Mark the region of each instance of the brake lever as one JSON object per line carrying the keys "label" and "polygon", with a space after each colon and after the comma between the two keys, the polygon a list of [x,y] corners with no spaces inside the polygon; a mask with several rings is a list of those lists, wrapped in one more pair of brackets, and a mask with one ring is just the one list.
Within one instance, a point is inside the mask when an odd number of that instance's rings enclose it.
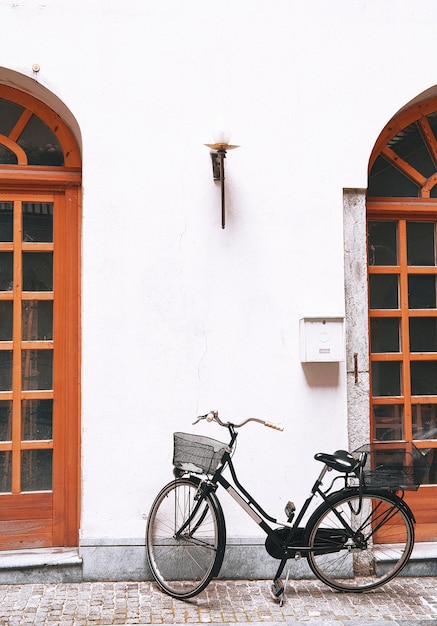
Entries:
{"label": "brake lever", "polygon": [[218,418],[218,411],[210,411],[210,412],[204,415],[198,416],[194,422],[193,421],[192,425],[195,425],[202,420],[206,419],[209,422],[214,421],[218,421],[219,424],[220,422]]}

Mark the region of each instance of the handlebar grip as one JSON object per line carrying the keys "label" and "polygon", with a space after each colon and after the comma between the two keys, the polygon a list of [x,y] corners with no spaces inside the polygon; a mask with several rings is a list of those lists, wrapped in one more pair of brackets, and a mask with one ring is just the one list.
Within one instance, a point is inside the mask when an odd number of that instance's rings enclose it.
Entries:
{"label": "handlebar grip", "polygon": [[267,427],[281,431],[285,430],[284,429],[284,428],[278,425],[268,422],[264,422],[264,425]]}

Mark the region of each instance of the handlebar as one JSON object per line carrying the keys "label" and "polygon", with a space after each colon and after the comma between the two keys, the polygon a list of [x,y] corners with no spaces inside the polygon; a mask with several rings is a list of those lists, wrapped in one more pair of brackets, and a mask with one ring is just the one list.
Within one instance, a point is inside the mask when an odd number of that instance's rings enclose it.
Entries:
{"label": "handlebar", "polygon": [[218,411],[211,411],[204,415],[197,417],[193,424],[194,425],[200,421],[205,419],[206,421],[210,422],[214,421],[221,426],[229,428],[230,426],[234,428],[239,428],[245,425],[250,422],[256,422],[261,424],[267,427],[281,431],[285,430],[283,427],[257,418],[248,418],[239,424],[228,422],[224,422],[220,419],[218,415]]}

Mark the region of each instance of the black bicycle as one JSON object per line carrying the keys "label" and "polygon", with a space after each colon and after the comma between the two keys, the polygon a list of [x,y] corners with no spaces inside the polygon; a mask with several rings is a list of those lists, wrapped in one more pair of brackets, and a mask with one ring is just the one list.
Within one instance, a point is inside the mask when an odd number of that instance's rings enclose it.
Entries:
{"label": "black bicycle", "polygon": [[[286,584],[281,578],[288,560],[304,557],[317,578],[338,591],[359,592],[375,589],[397,576],[407,563],[414,545],[414,516],[402,497],[406,481],[419,482],[417,467],[406,467],[405,456],[397,463],[381,464],[375,455],[365,451],[354,455],[341,449],[332,454],[320,453],[314,457],[325,465],[312,488],[311,494],[297,514],[293,503],[289,501],[285,509],[285,519],[281,522],[266,513],[239,481],[231,458],[238,438],[236,430],[249,422],[257,422],[282,431],[278,426],[251,417],[240,424],[223,423],[215,411],[197,418],[194,424],[202,420],[213,421],[229,430],[230,438],[228,445],[205,436],[182,433],[174,433],[174,480],[165,486],[156,497],[148,517],[146,536],[147,554],[152,575],[161,589],[175,598],[186,599],[200,593],[219,574],[225,553],[226,533],[224,514],[216,493],[218,486],[222,486],[267,535],[265,546],[268,553],[280,562],[272,583],[273,595],[282,602]],[[323,500],[312,513],[304,527],[302,521],[316,495]],[[336,475],[329,486],[322,488],[325,475],[331,470],[336,470]],[[229,469],[233,485],[223,476],[225,468]],[[339,479],[341,488],[332,489]],[[389,489],[375,486],[388,484]],[[369,458],[373,466],[368,472]]]}

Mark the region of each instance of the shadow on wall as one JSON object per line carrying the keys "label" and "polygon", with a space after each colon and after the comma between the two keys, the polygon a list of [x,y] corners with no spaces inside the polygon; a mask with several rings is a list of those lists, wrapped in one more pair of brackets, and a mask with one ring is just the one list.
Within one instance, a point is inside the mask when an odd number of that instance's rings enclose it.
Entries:
{"label": "shadow on wall", "polygon": [[302,363],[302,367],[307,383],[310,387],[327,388],[337,387],[339,385],[340,375],[340,362],[322,363],[306,362],[308,363]]}

